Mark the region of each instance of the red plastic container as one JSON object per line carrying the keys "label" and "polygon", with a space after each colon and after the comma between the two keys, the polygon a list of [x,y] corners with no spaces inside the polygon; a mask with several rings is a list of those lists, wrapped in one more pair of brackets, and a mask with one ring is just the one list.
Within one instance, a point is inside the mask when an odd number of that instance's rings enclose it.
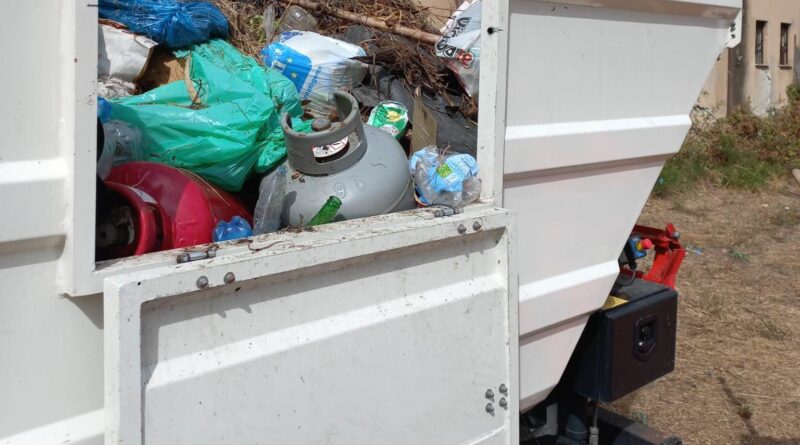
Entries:
{"label": "red plastic container", "polygon": [[133,243],[107,249],[102,256],[109,258],[117,258],[208,243],[212,242],[212,231],[220,220],[230,221],[237,214],[252,224],[252,213],[234,196],[213,186],[194,174],[162,164],[146,162],[133,162],[114,167],[104,183],[108,188],[125,199],[131,208],[133,228]]}

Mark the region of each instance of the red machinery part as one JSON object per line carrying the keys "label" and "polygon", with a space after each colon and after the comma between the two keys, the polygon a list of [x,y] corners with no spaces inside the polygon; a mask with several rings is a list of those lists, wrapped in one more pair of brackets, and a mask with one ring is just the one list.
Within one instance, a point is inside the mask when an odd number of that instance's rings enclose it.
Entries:
{"label": "red machinery part", "polygon": [[645,226],[637,225],[633,228],[632,235],[637,235],[652,242],[655,253],[653,264],[647,272],[636,271],[636,276],[674,289],[678,272],[686,253],[679,240],[680,235],[672,223],[668,223],[665,229],[659,229]]}
{"label": "red machinery part", "polygon": [[133,245],[117,247],[114,257],[128,256],[197,245],[212,242],[212,230],[220,220],[230,221],[234,216],[240,216],[252,224],[252,213],[234,196],[209,184],[194,174],[162,164],[147,162],[133,162],[114,167],[105,182],[107,187],[124,198],[133,210],[134,241]]}

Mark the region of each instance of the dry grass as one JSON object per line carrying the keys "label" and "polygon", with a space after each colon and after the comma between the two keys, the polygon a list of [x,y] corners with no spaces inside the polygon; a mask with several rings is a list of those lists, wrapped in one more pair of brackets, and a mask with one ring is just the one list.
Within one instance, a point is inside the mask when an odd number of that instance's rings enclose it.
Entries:
{"label": "dry grass", "polygon": [[731,444],[780,445],[800,444],[800,285],[800,229],[794,216],[800,207],[800,187],[790,179],[759,192],[736,191],[698,183],[692,191],[666,198],[654,198],[647,205],[641,218],[643,224],[663,226],[666,221],[673,221],[683,234],[684,243],[702,248],[702,254],[688,252],[678,280],[679,304],[678,348],[675,372],[614,404],[614,408],[634,418],[646,418],[651,426],[681,436],[686,444]]}
{"label": "dry grass", "polygon": [[[387,32],[375,31],[372,36],[358,43],[368,54],[362,61],[385,68],[402,80],[409,91],[414,92],[417,87],[430,93],[448,98],[452,96],[462,96],[463,92],[440,59],[436,56],[432,45],[418,42]],[[439,33],[436,23],[448,17],[450,11],[421,7],[412,0],[390,0],[374,1],[352,0],[320,0],[323,9],[312,12],[319,22],[321,35],[342,36],[353,23],[325,12],[330,8],[338,8],[384,21],[391,26],[395,24],[435,34]],[[289,1],[282,2],[267,0],[212,0],[228,18],[230,23],[229,41],[243,52],[261,61],[260,51],[268,44],[263,28],[263,13],[268,4],[274,4],[278,17]],[[466,117],[477,119],[477,108],[475,102],[464,95],[466,99],[460,102],[451,98],[452,107],[461,109]]]}
{"label": "dry grass", "polygon": [[[387,32],[374,31],[372,38],[359,43],[368,54],[362,61],[385,68],[403,80],[408,90],[413,92],[418,86],[429,92],[439,94],[448,94],[448,70],[435,54],[433,45],[421,43]],[[315,14],[320,24],[320,33],[327,35],[342,35],[353,23],[326,13],[324,8],[337,8],[383,21],[390,25],[398,25],[435,34],[440,33],[434,24],[437,19],[446,18],[449,12],[445,11],[436,11],[418,6],[413,0],[384,0],[379,2],[358,0],[319,0],[325,7]]]}
{"label": "dry grass", "polygon": [[[431,33],[438,33],[435,23],[435,18],[447,18],[449,12],[420,7],[412,0],[387,0],[375,1],[353,0],[318,0],[325,8],[337,8],[363,15],[383,21],[390,25],[399,25]],[[332,34],[338,34],[344,31],[343,27],[347,27],[350,23],[324,13],[320,18],[320,26],[322,31]]]}
{"label": "dry grass", "polygon": [[266,35],[263,28],[263,15],[266,5],[270,2],[267,0],[212,0],[229,19],[229,36],[228,41],[239,50],[261,61],[260,51],[267,45]]}

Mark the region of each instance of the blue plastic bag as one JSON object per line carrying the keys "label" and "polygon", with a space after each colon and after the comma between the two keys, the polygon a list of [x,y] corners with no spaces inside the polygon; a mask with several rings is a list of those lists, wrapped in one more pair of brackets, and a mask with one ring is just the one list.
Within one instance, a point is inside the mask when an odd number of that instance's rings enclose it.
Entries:
{"label": "blue plastic bag", "polygon": [[99,14],[101,18],[108,19],[122,23],[135,33],[144,35],[171,48],[180,48],[204,42],[216,37],[227,38],[228,34],[228,21],[224,14],[212,4],[203,2],[187,2],[172,0],[100,0],[99,7]]}
{"label": "blue plastic bag", "polygon": [[254,235],[250,225],[246,220],[239,216],[234,216],[229,223],[223,220],[218,222],[212,234],[212,238],[214,242],[220,242],[244,238]]}
{"label": "blue plastic bag", "polygon": [[97,114],[99,119],[101,123],[105,123],[109,121],[112,113],[112,105],[104,98],[98,95],[97,102]]}

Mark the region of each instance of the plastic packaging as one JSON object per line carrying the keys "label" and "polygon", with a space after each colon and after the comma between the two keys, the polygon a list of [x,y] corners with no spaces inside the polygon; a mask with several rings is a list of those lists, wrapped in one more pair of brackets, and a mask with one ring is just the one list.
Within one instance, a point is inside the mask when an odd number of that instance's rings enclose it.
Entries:
{"label": "plastic packaging", "polygon": [[277,168],[273,173],[264,177],[261,182],[259,189],[259,197],[255,209],[253,223],[254,227],[253,232],[257,235],[275,232],[279,230],[281,226],[281,220],[286,194],[286,186],[288,179],[288,170],[286,166],[282,165]]}
{"label": "plastic packaging", "polygon": [[409,114],[408,110],[402,103],[391,101],[382,101],[375,106],[370,114],[367,123],[370,125],[385,131],[393,136],[398,140],[405,134],[409,120]]}
{"label": "plastic packaging", "polygon": [[97,95],[110,99],[132,96],[136,91],[136,86],[134,83],[114,78],[98,78],[96,90]]}
{"label": "plastic packaging", "polygon": [[204,42],[216,37],[227,38],[228,34],[228,21],[224,14],[216,7],[210,3],[204,2],[188,2],[173,0],[99,0],[99,17],[122,23],[135,33],[144,35],[171,48],[182,48],[190,45]]}
{"label": "plastic packaging", "polygon": [[266,42],[271,42],[277,33],[277,25],[275,8],[273,4],[268,4],[265,8],[262,17],[262,24],[265,34],[266,38]]}
{"label": "plastic packaging", "polygon": [[140,131],[134,127],[128,125],[124,122],[116,120],[111,120],[103,124],[104,142],[101,155],[97,165],[97,173],[100,178],[105,179],[108,175],[113,167],[127,162],[144,160],[144,153],[142,147],[142,135]]}
{"label": "plastic packaging", "polygon": [[253,231],[249,223],[243,218],[239,216],[234,216],[229,223],[223,220],[218,222],[212,233],[212,238],[214,242],[220,242],[232,240],[249,237],[253,235]]}
{"label": "plastic packaging", "polygon": [[420,200],[427,205],[445,205],[453,207],[461,207],[480,198],[481,182],[476,176],[479,170],[477,162],[473,157],[467,154],[444,154],[435,146],[429,146],[422,150],[415,152],[409,161],[409,165],[417,190]]}
{"label": "plastic packaging", "polygon": [[110,119],[112,111],[112,107],[111,103],[104,98],[98,95],[97,102],[97,112],[98,118],[101,123],[106,123]]}
{"label": "plastic packaging", "polygon": [[216,39],[175,54],[178,58],[190,58],[187,75],[191,78],[172,82],[140,95],[113,100],[112,118],[121,120],[141,130],[146,160],[163,163],[188,170],[227,190],[238,191],[252,171],[263,172],[272,168],[285,157],[286,151],[278,119],[279,113],[286,112],[298,118],[303,112],[299,97],[292,82],[277,72],[259,65],[254,59],[243,55],[225,41]]}
{"label": "plastic packaging", "polygon": [[471,3],[465,1],[454,16],[450,18],[442,30],[443,36],[435,46],[436,55],[445,59],[445,64],[455,73],[468,95],[475,98],[479,91],[481,16],[481,1],[477,0]]}
{"label": "plastic packaging", "polygon": [[316,117],[330,118],[335,109],[333,95],[334,90],[349,90],[361,82],[367,72],[367,65],[351,58],[367,56],[361,47],[312,32],[291,31],[280,34],[279,41],[269,45],[262,52],[266,65],[282,73],[293,82],[303,101],[310,100],[307,110]]}

